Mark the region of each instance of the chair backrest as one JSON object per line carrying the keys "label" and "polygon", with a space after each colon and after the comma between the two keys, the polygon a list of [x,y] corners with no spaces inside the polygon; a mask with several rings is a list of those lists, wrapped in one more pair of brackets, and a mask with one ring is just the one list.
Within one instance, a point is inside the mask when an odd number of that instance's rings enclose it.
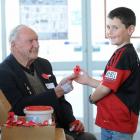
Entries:
{"label": "chair backrest", "polygon": [[6,122],[9,110],[11,109],[11,106],[7,99],[1,90],[0,91],[0,126]]}

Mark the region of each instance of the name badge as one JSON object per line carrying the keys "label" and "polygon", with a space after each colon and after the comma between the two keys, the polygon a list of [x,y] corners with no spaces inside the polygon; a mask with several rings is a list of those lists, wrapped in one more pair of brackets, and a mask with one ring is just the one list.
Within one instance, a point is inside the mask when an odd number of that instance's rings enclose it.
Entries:
{"label": "name badge", "polygon": [[45,84],[48,89],[52,89],[56,87],[55,86],[54,83],[47,83]]}

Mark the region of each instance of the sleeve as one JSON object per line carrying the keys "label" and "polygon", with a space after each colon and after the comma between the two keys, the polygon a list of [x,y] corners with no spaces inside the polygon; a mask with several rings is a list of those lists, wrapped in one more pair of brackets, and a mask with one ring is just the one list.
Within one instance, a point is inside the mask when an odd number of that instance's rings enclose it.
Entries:
{"label": "sleeve", "polygon": [[132,60],[127,53],[126,53],[122,54],[122,55],[119,60],[114,67],[114,65],[107,65],[106,69],[103,75],[102,85],[106,86],[115,92],[117,91],[119,87],[123,84],[130,75],[131,73],[131,60]]}
{"label": "sleeve", "polygon": [[60,98],[62,99],[59,99],[60,106],[60,110],[63,115],[62,114],[63,119],[63,123],[66,127],[70,126],[68,125],[75,120],[76,120],[75,116],[73,114],[73,110],[71,105],[67,100],[66,102],[65,98]]}
{"label": "sleeve", "polygon": [[129,76],[131,72],[129,70],[125,70],[119,69],[113,67],[109,67],[106,72],[103,76],[102,85],[106,86],[115,92],[118,90],[118,89]]}

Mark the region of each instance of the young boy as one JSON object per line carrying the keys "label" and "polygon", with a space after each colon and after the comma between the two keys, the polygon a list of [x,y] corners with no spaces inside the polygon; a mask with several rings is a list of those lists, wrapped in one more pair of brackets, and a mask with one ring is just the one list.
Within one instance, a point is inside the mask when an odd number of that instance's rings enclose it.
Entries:
{"label": "young boy", "polygon": [[139,83],[140,77],[139,75],[140,71],[139,64],[139,60],[136,52],[133,46],[130,42],[130,39],[135,29],[136,22],[136,18],[135,14],[131,9],[124,7],[120,7],[113,10],[108,14],[107,25],[107,36],[110,40],[112,44],[117,46],[116,50],[108,62],[106,66],[102,77],[102,81],[99,81],[88,76],[88,74],[82,69],[83,74],[78,75],[74,80],[79,83],[87,85],[95,88],[94,93],[89,96],[90,103],[94,103],[97,105],[97,109],[96,124],[101,127],[101,140],[132,140],[133,135],[136,131],[137,126],[138,122],[139,109],[140,95],[139,96],[140,91],[139,87],[140,87]]}

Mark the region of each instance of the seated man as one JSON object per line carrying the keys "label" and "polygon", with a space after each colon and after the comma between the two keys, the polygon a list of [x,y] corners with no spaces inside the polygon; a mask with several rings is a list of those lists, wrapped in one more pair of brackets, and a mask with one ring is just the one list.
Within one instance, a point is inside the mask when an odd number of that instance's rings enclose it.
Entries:
{"label": "seated man", "polygon": [[[12,31],[10,35],[9,40],[11,47],[11,53],[0,65],[0,88],[4,93],[6,97],[12,106],[12,110],[18,115],[24,115],[23,111],[24,107],[32,105],[49,105],[53,107],[55,114],[56,126],[64,128],[67,135],[67,140],[95,140],[95,137],[91,134],[84,131],[84,127],[82,122],[74,123],[77,122],[75,117],[74,117],[71,105],[65,100],[64,95],[72,90],[72,81],[67,78],[63,79],[58,85],[56,79],[52,71],[52,67],[49,61],[42,58],[38,57],[38,52],[39,48],[38,37],[36,33],[30,28],[24,25],[19,25]],[[76,124],[74,131],[68,131]]]}

